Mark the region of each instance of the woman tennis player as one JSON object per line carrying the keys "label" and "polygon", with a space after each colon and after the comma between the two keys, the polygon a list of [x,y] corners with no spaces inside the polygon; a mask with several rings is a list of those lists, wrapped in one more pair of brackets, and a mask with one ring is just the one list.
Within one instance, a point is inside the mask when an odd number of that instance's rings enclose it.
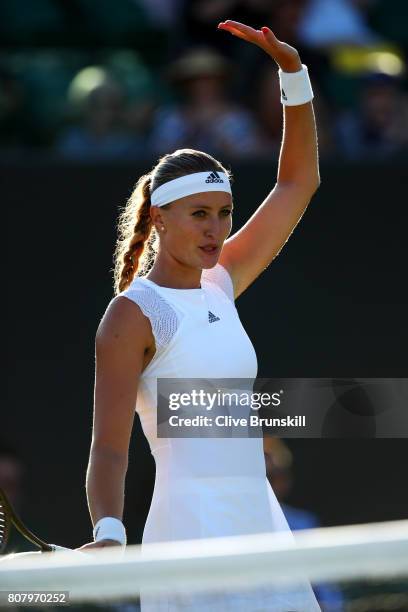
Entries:
{"label": "woman tennis player", "polygon": [[[156,407],[158,378],[256,378],[257,362],[255,351],[241,323],[234,302],[278,254],[304,212],[319,183],[317,144],[312,100],[313,95],[307,71],[294,48],[278,40],[267,26],[260,31],[228,19],[217,27],[260,47],[278,64],[284,117],[284,131],[277,182],[271,193],[244,226],[230,238],[232,202],[229,172],[212,155],[186,148],[163,156],[150,173],[141,177],[120,219],[118,240],[115,256],[115,295],[104,315],[96,334],[96,368],[93,434],[86,484],[89,507],[94,529],[94,541],[79,548],[82,552],[110,545],[126,545],[126,531],[122,522],[129,443],[136,409],[156,463],[156,477],[152,502],[143,535],[143,543],[171,541],[289,530],[283,514],[266,477],[262,438],[159,438],[157,434]],[[203,595],[187,602],[182,596],[155,601],[142,596],[142,610],[252,610],[312,612],[320,609],[307,580],[295,593],[257,592],[240,603],[224,595],[205,603]],[[154,261],[146,276],[146,247],[156,241]]]}

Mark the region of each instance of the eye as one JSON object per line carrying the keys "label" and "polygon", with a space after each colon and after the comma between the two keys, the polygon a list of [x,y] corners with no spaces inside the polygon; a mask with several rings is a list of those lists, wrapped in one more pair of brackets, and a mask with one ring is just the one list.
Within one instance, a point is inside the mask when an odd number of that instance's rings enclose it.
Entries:
{"label": "eye", "polygon": [[[202,209],[194,212],[192,215],[195,216],[203,218],[207,213],[208,212]],[[222,216],[228,216],[232,214],[232,209],[223,209],[220,211]]]}

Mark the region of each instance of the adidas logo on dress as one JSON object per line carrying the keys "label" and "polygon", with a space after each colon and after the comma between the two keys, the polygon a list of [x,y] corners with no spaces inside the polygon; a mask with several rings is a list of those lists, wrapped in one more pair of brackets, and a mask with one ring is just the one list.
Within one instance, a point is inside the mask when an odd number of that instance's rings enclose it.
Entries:
{"label": "adidas logo on dress", "polygon": [[282,99],[286,101],[287,101],[287,97],[285,93],[283,87],[281,92],[282,94]]}
{"label": "adidas logo on dress", "polygon": [[220,177],[216,171],[212,172],[207,176],[206,183],[224,183],[224,180]]}
{"label": "adidas logo on dress", "polygon": [[216,321],[219,321],[220,319],[219,317],[215,315],[210,311],[208,311],[208,315],[209,323],[212,323]]}

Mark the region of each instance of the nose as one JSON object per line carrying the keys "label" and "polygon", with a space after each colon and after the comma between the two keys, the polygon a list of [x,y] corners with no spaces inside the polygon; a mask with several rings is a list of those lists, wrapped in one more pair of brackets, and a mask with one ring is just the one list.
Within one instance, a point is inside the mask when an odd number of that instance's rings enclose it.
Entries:
{"label": "nose", "polygon": [[220,221],[217,217],[213,217],[209,219],[205,226],[204,233],[206,237],[213,239],[218,235],[221,233],[221,226]]}

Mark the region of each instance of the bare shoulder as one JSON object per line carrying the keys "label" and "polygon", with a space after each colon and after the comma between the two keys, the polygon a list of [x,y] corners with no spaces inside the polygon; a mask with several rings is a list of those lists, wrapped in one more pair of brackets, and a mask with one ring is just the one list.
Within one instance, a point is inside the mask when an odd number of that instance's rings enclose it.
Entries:
{"label": "bare shoulder", "polygon": [[96,344],[110,346],[116,344],[133,346],[133,350],[138,347],[144,350],[152,344],[153,338],[151,326],[149,321],[135,302],[123,296],[116,296],[109,304],[99,324],[96,335]]}
{"label": "bare shoulder", "polygon": [[106,449],[122,457],[127,456],[135,409],[139,381],[143,368],[145,357],[151,342],[151,333],[150,324],[136,303],[123,296],[117,296],[109,304],[99,324],[96,335],[95,368],[95,400],[93,436],[93,444],[95,448]]}
{"label": "bare shoulder", "polygon": [[222,251],[221,255],[218,262],[227,272],[230,276],[233,288],[234,296],[234,300],[239,296],[241,292],[238,287],[238,281],[234,267],[228,256],[227,252]]}

